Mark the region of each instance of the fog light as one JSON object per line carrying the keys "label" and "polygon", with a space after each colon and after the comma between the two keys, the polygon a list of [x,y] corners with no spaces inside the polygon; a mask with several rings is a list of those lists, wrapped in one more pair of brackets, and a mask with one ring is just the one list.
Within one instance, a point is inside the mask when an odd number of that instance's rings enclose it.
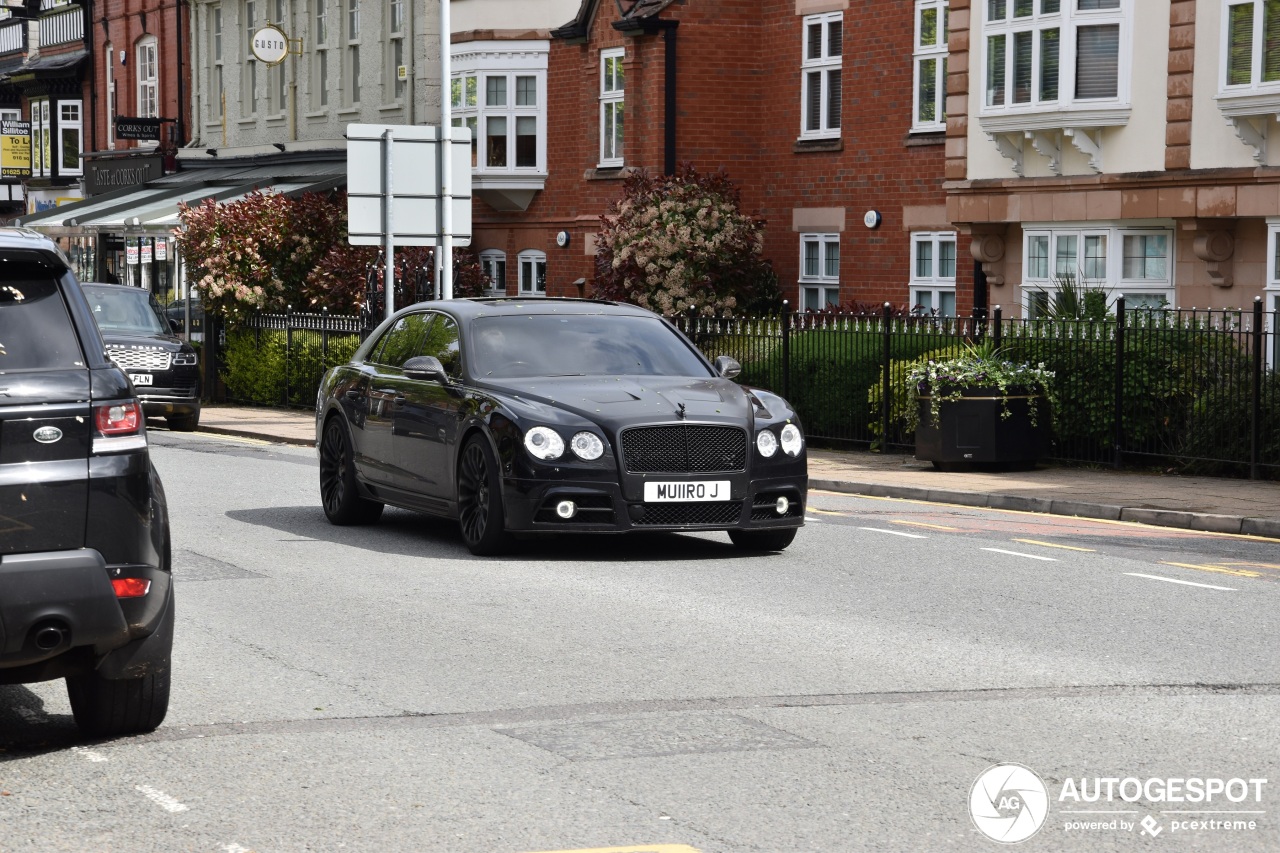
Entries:
{"label": "fog light", "polygon": [[784,515],[788,512],[790,504],[789,500],[786,496],[781,496],[776,499],[775,508],[777,514]]}
{"label": "fog light", "polygon": [[572,501],[566,500],[562,500],[556,506],[556,512],[559,517],[566,520],[573,518],[576,514],[577,510],[576,504]]}

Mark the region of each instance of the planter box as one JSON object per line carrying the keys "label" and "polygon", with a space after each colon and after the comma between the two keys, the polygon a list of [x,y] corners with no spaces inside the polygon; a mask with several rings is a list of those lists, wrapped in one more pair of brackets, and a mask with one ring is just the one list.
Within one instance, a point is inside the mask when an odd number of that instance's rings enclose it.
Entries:
{"label": "planter box", "polygon": [[[1050,415],[1046,401],[1011,389],[1007,404],[1009,417],[1001,417],[1006,405],[997,388],[964,389],[962,399],[941,401],[939,412],[939,423],[933,423],[930,410],[930,397],[923,395],[919,398],[919,424],[915,433],[915,457],[923,461],[930,461],[937,467],[988,467],[1031,468],[1048,448]],[[1033,425],[1029,414],[1030,402],[1037,400],[1037,423]]]}

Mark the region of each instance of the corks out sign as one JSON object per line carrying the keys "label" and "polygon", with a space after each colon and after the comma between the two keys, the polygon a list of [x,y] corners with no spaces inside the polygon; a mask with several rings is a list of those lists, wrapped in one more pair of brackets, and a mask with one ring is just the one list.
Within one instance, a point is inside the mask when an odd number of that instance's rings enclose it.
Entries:
{"label": "corks out sign", "polygon": [[159,141],[161,137],[161,118],[148,118],[115,116],[115,134],[118,139],[146,141]]}

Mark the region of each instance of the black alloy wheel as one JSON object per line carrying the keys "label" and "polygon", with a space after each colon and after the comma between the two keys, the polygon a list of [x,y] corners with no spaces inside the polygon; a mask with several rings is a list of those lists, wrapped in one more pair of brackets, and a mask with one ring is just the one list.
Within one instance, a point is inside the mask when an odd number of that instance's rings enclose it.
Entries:
{"label": "black alloy wheel", "polygon": [[359,493],[356,480],[350,439],[340,418],[335,416],[329,419],[326,424],[321,443],[319,473],[322,504],[328,520],[335,525],[350,525],[369,524],[377,521],[383,512],[384,504],[362,497]]}
{"label": "black alloy wheel", "polygon": [[772,530],[748,530],[734,529],[728,531],[729,538],[735,546],[743,550],[758,551],[782,551],[791,544],[797,534],[797,528],[788,528]]}
{"label": "black alloy wheel", "polygon": [[459,462],[457,496],[460,528],[463,540],[472,553],[479,556],[487,556],[502,553],[508,544],[508,537],[504,527],[503,511],[500,493],[501,487],[497,462],[487,441],[480,435],[473,435],[464,446]]}

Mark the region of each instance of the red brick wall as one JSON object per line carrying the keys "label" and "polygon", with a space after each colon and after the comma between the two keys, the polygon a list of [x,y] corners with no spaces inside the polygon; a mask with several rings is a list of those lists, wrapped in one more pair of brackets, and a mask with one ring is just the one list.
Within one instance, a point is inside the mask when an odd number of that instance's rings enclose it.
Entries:
{"label": "red brick wall", "polygon": [[[86,150],[107,150],[107,125],[112,119],[107,110],[106,74],[104,62],[111,60],[116,90],[116,111],[121,116],[138,116],[135,42],[146,35],[155,35],[157,42],[160,116],[164,118],[178,118],[180,109],[186,138],[177,143],[181,145],[191,138],[189,107],[192,98],[190,9],[187,3],[157,2],[153,0],[107,0],[93,6],[93,20],[88,24],[93,42],[94,67],[91,72],[97,96],[96,107],[91,108],[86,95],[86,109],[94,119],[92,132],[86,124]],[[181,58],[178,53],[177,8],[182,9]],[[119,150],[138,146],[137,142],[117,139],[115,148]],[[184,75],[182,86],[185,104],[180,104],[178,96],[178,74]],[[112,44],[112,57],[106,57],[103,52],[107,41]],[[120,50],[126,51],[127,61],[122,67],[119,60]],[[161,127],[166,141],[172,124],[166,124]],[[224,28],[224,39],[236,37]],[[145,11],[145,31],[142,15]]]}
{"label": "red brick wall", "polygon": [[[908,303],[910,236],[904,228],[904,206],[944,206],[942,136],[911,138],[913,4],[853,0],[844,15],[842,135],[840,151],[795,151],[800,129],[802,16],[795,15],[795,0],[685,0],[666,9],[662,17],[677,20],[678,81],[677,158],[707,172],[723,168],[741,189],[743,209],[765,220],[765,256],[772,261],[786,296],[796,304],[800,240],[792,228],[793,208],[844,207],[846,224],[841,240],[841,301]],[[585,239],[621,188],[621,179],[593,179],[597,159],[599,51],[607,47],[626,46],[626,164],[660,172],[664,166],[664,36],[627,37],[611,28],[618,12],[614,3],[601,2],[585,45],[552,40],[548,76],[548,180],[527,212],[499,213],[477,202],[474,248],[503,248],[508,254],[510,286],[515,287],[514,258],[522,248],[546,251],[550,295],[576,295],[571,282],[592,277],[592,259],[583,254]],[[972,303],[972,268],[964,253],[958,260],[957,307],[966,312]],[[861,219],[868,208],[882,212],[879,229],[866,230]],[[553,235],[562,228],[574,235],[568,250],[555,247]]]}

